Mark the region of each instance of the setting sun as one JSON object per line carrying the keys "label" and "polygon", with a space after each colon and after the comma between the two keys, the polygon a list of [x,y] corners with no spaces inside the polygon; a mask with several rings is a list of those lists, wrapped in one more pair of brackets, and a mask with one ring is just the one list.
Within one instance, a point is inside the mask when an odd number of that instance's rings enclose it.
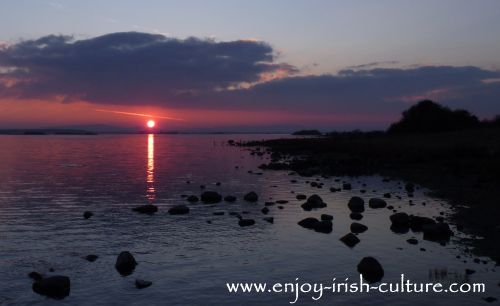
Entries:
{"label": "setting sun", "polygon": [[155,122],[154,120],[148,120],[146,124],[147,124],[147,127],[152,128],[154,128],[156,123]]}

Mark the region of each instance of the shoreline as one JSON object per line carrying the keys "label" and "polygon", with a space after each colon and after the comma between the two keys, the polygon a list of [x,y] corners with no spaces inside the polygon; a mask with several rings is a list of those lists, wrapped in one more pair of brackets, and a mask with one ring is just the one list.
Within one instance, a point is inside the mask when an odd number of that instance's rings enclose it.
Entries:
{"label": "shoreline", "polygon": [[465,131],[428,134],[396,134],[355,132],[351,133],[340,133],[324,137],[279,139],[247,142],[236,145],[248,147],[265,147],[272,160],[259,168],[266,170],[284,170],[293,171],[302,176],[322,175],[327,176],[339,175],[348,176],[356,176],[377,174],[392,179],[398,179],[417,184],[430,190],[432,195],[445,200],[451,204],[454,212],[449,221],[458,225],[463,232],[474,238],[462,239],[474,255],[490,257],[500,265],[500,227],[497,220],[500,215],[500,205],[497,201],[496,193],[500,183],[500,130],[491,128]]}

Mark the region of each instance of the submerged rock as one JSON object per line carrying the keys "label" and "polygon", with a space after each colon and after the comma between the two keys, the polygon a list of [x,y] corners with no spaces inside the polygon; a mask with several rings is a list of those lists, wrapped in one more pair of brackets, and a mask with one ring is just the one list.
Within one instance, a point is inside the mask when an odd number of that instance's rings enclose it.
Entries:
{"label": "submerged rock", "polygon": [[349,200],[348,205],[349,209],[353,212],[355,212],[360,213],[364,211],[364,201],[361,197],[355,196]]}
{"label": "submerged rock", "polygon": [[135,285],[137,289],[141,289],[146,288],[152,285],[152,283],[153,282],[140,279],[136,279],[135,281]]}
{"label": "submerged rock", "polygon": [[69,295],[70,291],[70,278],[66,276],[62,276],[56,275],[58,276],[53,276],[45,278],[40,279],[33,283],[32,290],[38,294],[57,299],[61,299]]}
{"label": "submerged rock", "polygon": [[29,273],[28,276],[29,277],[34,280],[37,281],[42,279],[44,277],[41,274],[35,271],[33,271]]}
{"label": "submerged rock", "polygon": [[138,212],[138,213],[149,214],[153,214],[158,211],[158,207],[154,205],[150,204],[145,204],[147,205],[142,205],[134,208],[131,210]]}
{"label": "submerged rock", "polygon": [[262,219],[267,222],[272,224],[273,222],[274,224],[274,218],[272,217],[266,217]]}
{"label": "submerged rock", "polygon": [[309,197],[305,203],[300,206],[304,209],[304,210],[309,211],[313,209],[319,208],[323,208],[327,206],[327,204],[323,202],[322,198],[319,196],[315,194]]}
{"label": "submerged rock", "polygon": [[135,259],[131,253],[127,251],[122,251],[118,256],[115,265],[116,270],[123,276],[126,276],[132,274],[132,273],[135,268],[137,264],[136,260]]}
{"label": "submerged rock", "polygon": [[368,228],[368,227],[360,223],[357,223],[355,222],[351,224],[350,228],[351,232],[356,234],[365,232]]}
{"label": "submerged rock", "polygon": [[255,224],[255,220],[251,219],[240,219],[238,223],[240,227],[250,226]]}
{"label": "submerged rock", "polygon": [[231,203],[236,201],[238,199],[234,196],[230,195],[226,196],[225,195],[224,200],[225,202],[229,202]]}
{"label": "submerged rock", "polygon": [[268,214],[270,210],[268,209],[270,208],[265,207],[263,208],[262,208],[261,212],[264,214]]}
{"label": "submerged rock", "polygon": [[359,238],[355,235],[352,233],[348,233],[348,234],[340,238],[340,242],[341,241],[349,247],[352,248],[357,244],[360,242]]}
{"label": "submerged rock", "polygon": [[359,272],[368,283],[374,283],[379,281],[383,278],[384,274],[384,271],[381,265],[375,258],[371,257],[364,257],[360,262],[357,267],[358,272]]}
{"label": "submerged rock", "polygon": [[312,217],[308,217],[298,222],[298,225],[302,226],[302,227],[310,229],[313,229],[314,225],[315,224],[320,221],[317,219]]}
{"label": "submerged rock", "polygon": [[172,207],[168,210],[168,213],[171,215],[179,215],[188,214],[190,210],[186,205],[177,205]]}
{"label": "submerged rock", "polygon": [[201,194],[201,201],[207,204],[213,204],[218,203],[222,201],[222,197],[218,192],[212,191],[206,191]]}
{"label": "submerged rock", "polygon": [[96,261],[98,258],[98,256],[93,254],[90,254],[84,257],[87,261],[92,262]]}
{"label": "submerged rock", "polygon": [[307,199],[307,196],[304,194],[297,194],[296,197],[297,200],[303,200]]}
{"label": "submerged rock", "polygon": [[387,202],[385,200],[378,198],[373,198],[369,200],[369,207],[374,209],[385,208],[387,206]]}
{"label": "submerged rock", "polygon": [[250,202],[257,202],[258,200],[258,195],[254,192],[253,191],[248,193],[244,196],[244,200]]}
{"label": "submerged rock", "polygon": [[83,216],[85,219],[89,219],[90,218],[94,215],[93,212],[89,211],[85,211],[83,214]]}
{"label": "submerged rock", "polygon": [[199,200],[199,198],[198,197],[194,195],[191,195],[186,198],[187,201],[192,203],[200,201]]}

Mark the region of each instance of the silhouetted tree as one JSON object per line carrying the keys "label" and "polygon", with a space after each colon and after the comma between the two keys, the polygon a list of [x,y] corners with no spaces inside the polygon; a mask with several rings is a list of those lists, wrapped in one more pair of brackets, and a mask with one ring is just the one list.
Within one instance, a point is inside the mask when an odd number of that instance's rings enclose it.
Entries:
{"label": "silhouetted tree", "polygon": [[424,100],[404,111],[402,115],[402,119],[390,126],[387,132],[394,133],[425,133],[451,131],[469,129],[479,127],[480,123],[477,117],[465,110],[452,110],[447,107],[442,106],[430,100]]}

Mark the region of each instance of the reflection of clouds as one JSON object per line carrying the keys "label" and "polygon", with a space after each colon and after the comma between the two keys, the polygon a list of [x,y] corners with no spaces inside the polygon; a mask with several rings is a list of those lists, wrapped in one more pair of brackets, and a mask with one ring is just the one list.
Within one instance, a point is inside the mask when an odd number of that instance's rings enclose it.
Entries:
{"label": "reflection of clouds", "polygon": [[148,136],[147,159],[147,169],[146,174],[147,172],[146,178],[147,186],[146,197],[150,200],[154,200],[155,198],[154,179],[154,134],[149,134]]}

